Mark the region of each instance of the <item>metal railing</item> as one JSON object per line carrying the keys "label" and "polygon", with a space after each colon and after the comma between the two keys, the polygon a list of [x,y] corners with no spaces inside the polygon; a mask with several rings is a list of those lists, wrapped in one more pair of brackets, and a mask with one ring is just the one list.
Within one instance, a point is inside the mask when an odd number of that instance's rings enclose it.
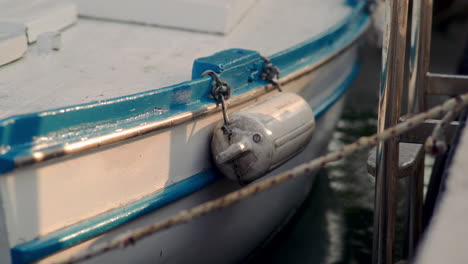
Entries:
{"label": "metal railing", "polygon": [[[408,16],[410,4],[410,0],[385,0],[386,15],[382,54],[382,68],[379,99],[378,133],[401,122],[401,113],[403,89],[406,83],[408,90],[408,97],[407,114],[410,116],[425,110],[427,106],[426,100],[428,95],[446,95],[453,96],[468,92],[468,76],[429,73],[432,20],[433,0],[412,0],[412,13],[408,24]],[[397,181],[401,176],[399,161],[400,143],[423,143],[436,125],[438,121],[428,121],[410,133],[384,143],[379,144],[377,148],[375,168],[376,181],[375,188],[374,219],[373,250],[372,264],[393,264],[393,248],[395,232],[396,210],[396,191]],[[413,256],[422,231],[423,181],[424,154],[420,145],[415,161],[416,173],[410,175],[407,193],[408,207],[407,238],[408,256],[410,260]],[[409,55],[406,59],[407,33],[410,33],[410,40]],[[408,62],[408,83],[405,82],[405,68]],[[452,122],[448,128],[456,126],[456,122]]]}

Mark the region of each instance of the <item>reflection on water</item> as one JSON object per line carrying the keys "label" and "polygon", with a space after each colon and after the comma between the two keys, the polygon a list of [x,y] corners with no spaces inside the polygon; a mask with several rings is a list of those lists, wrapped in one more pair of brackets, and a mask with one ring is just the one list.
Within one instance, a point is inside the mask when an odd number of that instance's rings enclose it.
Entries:
{"label": "reflection on water", "polygon": [[[325,262],[328,263],[366,263],[370,262],[372,251],[373,200],[374,198],[374,178],[367,173],[366,163],[368,154],[368,151],[363,151],[327,166],[325,174],[322,178],[327,178],[332,190],[332,195],[336,196],[344,219],[344,227],[346,231],[344,248],[345,256],[338,262]],[[371,135],[376,131],[377,116],[372,112],[364,112],[360,113],[352,112],[345,112],[339,122],[335,133],[329,147],[329,150],[335,150],[356,141],[359,137]]]}
{"label": "reflection on water", "polygon": [[[369,263],[371,258],[373,213],[374,178],[368,175],[366,169],[367,152],[362,152],[329,165],[317,175],[316,181],[310,194],[299,211],[283,230],[254,257],[248,263]],[[328,150],[334,150],[346,144],[352,143],[361,136],[370,135],[376,131],[376,116],[373,112],[347,113],[343,114]]]}

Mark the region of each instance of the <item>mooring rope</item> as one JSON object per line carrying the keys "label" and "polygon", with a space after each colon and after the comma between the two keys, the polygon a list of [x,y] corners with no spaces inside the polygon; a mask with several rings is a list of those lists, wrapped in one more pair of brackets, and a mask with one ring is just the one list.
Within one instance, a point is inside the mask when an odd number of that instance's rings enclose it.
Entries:
{"label": "mooring rope", "polygon": [[418,114],[391,128],[385,130],[379,134],[366,137],[362,137],[354,143],[298,166],[285,172],[252,184],[219,198],[203,203],[190,209],[181,211],[174,216],[162,221],[143,227],[104,243],[99,244],[68,258],[62,261],[56,262],[56,264],[68,264],[81,262],[115,249],[129,246],[144,238],[153,234],[190,221],[206,214],[226,207],[241,200],[252,196],[262,191],[267,190],[272,187],[302,175],[309,174],[314,170],[322,168],[329,163],[334,162],[359,151],[371,148],[381,142],[400,135],[423,123],[425,120],[437,117],[451,111],[459,111],[468,105],[468,93],[462,95],[448,100],[441,105],[435,107],[426,112]]}
{"label": "mooring rope", "polygon": [[461,107],[456,107],[445,114],[442,119],[438,122],[433,130],[432,134],[426,139],[425,146],[425,150],[432,155],[435,156],[444,154],[447,150],[448,146],[445,136],[445,130],[450,123],[450,122],[454,120],[459,112],[464,108],[460,106]]}

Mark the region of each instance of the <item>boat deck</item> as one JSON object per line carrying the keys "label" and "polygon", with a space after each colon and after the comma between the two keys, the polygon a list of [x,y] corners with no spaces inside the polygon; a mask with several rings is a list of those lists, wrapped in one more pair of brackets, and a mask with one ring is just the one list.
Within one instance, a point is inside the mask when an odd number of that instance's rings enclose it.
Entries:
{"label": "boat deck", "polygon": [[[0,119],[15,115],[108,99],[151,90],[190,80],[193,59],[210,55],[218,51],[229,48],[253,49],[267,56],[318,35],[348,15],[352,9],[342,0],[285,1],[263,0],[257,2],[237,26],[226,36],[134,24],[82,18],[74,25],[62,32],[60,50],[45,52],[37,43],[29,46],[27,54],[17,61],[0,67]],[[308,17],[313,22],[304,24]]]}

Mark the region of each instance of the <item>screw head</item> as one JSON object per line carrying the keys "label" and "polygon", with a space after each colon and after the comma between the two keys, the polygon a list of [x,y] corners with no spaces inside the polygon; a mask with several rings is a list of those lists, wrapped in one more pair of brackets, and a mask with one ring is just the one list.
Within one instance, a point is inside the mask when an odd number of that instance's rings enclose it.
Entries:
{"label": "screw head", "polygon": [[255,143],[259,143],[262,139],[262,138],[261,134],[257,133],[253,135],[253,138],[252,138]]}

